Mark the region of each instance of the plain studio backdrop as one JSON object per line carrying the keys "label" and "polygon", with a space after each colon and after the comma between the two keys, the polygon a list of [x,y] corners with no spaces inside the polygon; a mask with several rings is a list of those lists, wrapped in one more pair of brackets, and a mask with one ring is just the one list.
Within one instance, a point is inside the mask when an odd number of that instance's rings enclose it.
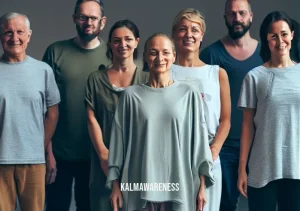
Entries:
{"label": "plain studio backdrop", "polygon": [[[207,26],[207,30],[204,36],[203,47],[208,45],[225,35],[227,31],[223,17],[224,13],[225,0],[186,0],[182,1],[178,0],[104,0],[105,5],[104,9],[107,19],[107,23],[100,36],[106,41],[110,27],[117,21],[123,19],[130,19],[137,25],[140,31],[141,41],[139,47],[139,57],[141,57],[145,39],[155,32],[164,32],[170,34],[173,20],[177,13],[182,9],[190,7],[198,9],[204,15]],[[60,40],[67,39],[76,36],[76,31],[75,26],[72,20],[72,16],[76,0],[53,0],[49,1],[43,0],[0,0],[0,15],[9,12],[16,12],[25,14],[29,17],[33,34],[28,48],[27,53],[37,59],[41,59],[47,46],[53,42]],[[251,0],[252,10],[254,14],[252,26],[250,30],[252,37],[259,39],[259,27],[264,17],[270,12],[276,10],[282,10],[299,22],[300,18],[299,7],[300,9],[300,0]],[[0,52],[2,55],[2,47]]]}

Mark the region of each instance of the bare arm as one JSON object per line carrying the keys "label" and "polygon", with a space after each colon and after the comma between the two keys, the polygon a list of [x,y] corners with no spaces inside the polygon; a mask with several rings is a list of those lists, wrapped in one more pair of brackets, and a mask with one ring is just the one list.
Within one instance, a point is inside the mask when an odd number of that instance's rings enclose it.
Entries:
{"label": "bare arm", "polygon": [[197,211],[203,211],[204,207],[206,203],[206,199],[205,188],[206,184],[205,186],[205,176],[201,175],[200,176],[200,187],[199,192],[197,198]]}
{"label": "bare arm", "polygon": [[254,133],[254,121],[255,109],[245,109],[244,108],[243,113],[242,131],[241,138],[240,156],[239,163],[239,171],[246,171],[246,167],[248,159],[250,149],[253,141]]}
{"label": "bare arm", "polygon": [[[45,138],[44,143],[45,151],[47,151],[49,143],[50,143],[53,135],[55,131],[56,126],[58,119],[59,113],[58,108],[58,104],[51,106],[47,108],[47,111],[45,116],[44,125],[44,134]],[[51,148],[52,150],[52,145]]]}
{"label": "bare arm", "polygon": [[239,171],[238,183],[237,185],[239,190],[241,194],[247,197],[247,178],[246,167],[248,159],[251,146],[253,142],[254,132],[254,117],[256,110],[254,109],[244,109],[243,112],[243,118],[242,129],[241,142],[240,153],[239,168],[238,173]]}
{"label": "bare arm", "polygon": [[94,110],[92,109],[90,105],[87,104],[87,111],[88,127],[89,135],[91,139],[93,145],[101,162],[101,165],[102,169],[107,176],[107,170],[108,150],[105,145],[103,141],[102,131],[98,122],[95,116]]}
{"label": "bare arm", "polygon": [[231,107],[230,90],[228,78],[226,71],[224,69],[220,68],[219,73],[220,93],[221,109],[220,122],[218,130],[211,147],[213,158],[214,161],[218,156],[221,149],[228,135],[230,128],[230,123]]}

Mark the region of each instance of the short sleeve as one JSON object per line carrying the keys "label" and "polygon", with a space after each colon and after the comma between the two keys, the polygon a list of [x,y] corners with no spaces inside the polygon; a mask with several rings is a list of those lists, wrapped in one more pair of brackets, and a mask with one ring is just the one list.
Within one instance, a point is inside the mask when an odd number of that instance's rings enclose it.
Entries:
{"label": "short sleeve", "polygon": [[46,84],[46,90],[45,94],[46,102],[46,106],[49,107],[59,103],[60,101],[60,94],[56,83],[52,69],[49,66],[49,70],[47,71]]}
{"label": "short sleeve", "polygon": [[95,109],[95,98],[94,100],[95,92],[95,84],[94,75],[95,74],[91,73],[88,78],[85,90],[85,103],[86,107],[88,104],[94,111]]}
{"label": "short sleeve", "polygon": [[248,108],[255,109],[256,107],[257,102],[256,89],[256,81],[251,71],[245,77],[242,84],[240,92],[240,95],[238,103],[238,107],[241,108]]}

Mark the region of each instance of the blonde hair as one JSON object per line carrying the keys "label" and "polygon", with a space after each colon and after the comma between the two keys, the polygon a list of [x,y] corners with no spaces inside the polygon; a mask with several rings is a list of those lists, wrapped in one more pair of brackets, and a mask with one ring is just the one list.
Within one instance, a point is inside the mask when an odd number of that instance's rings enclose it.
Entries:
{"label": "blonde hair", "polygon": [[203,34],[204,34],[206,30],[206,26],[204,16],[197,10],[193,8],[187,8],[180,11],[175,18],[173,22],[172,29],[172,35],[174,35],[176,28],[180,21],[185,18],[186,19],[193,22],[198,23]]}

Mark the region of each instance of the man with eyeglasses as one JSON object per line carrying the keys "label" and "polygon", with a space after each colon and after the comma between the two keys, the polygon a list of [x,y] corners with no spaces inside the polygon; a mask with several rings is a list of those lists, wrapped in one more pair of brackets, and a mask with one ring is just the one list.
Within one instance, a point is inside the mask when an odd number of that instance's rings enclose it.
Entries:
{"label": "man with eyeglasses", "polygon": [[85,87],[88,76],[91,72],[95,71],[110,64],[109,60],[106,57],[106,45],[104,41],[98,37],[106,22],[102,0],[77,0],[73,16],[73,22],[76,24],[77,36],[71,39],[55,42],[48,47],[43,58],[53,69],[55,76],[61,95],[62,100],[59,106],[60,116],[52,141],[47,150],[47,168],[46,183],[48,184],[46,188],[46,195],[47,211],[68,211],[70,207],[72,195],[72,184],[74,179],[75,185],[75,199],[77,211],[90,211],[89,183],[90,161],[90,152],[91,142],[89,138],[86,121],[86,110],[84,105]]}

